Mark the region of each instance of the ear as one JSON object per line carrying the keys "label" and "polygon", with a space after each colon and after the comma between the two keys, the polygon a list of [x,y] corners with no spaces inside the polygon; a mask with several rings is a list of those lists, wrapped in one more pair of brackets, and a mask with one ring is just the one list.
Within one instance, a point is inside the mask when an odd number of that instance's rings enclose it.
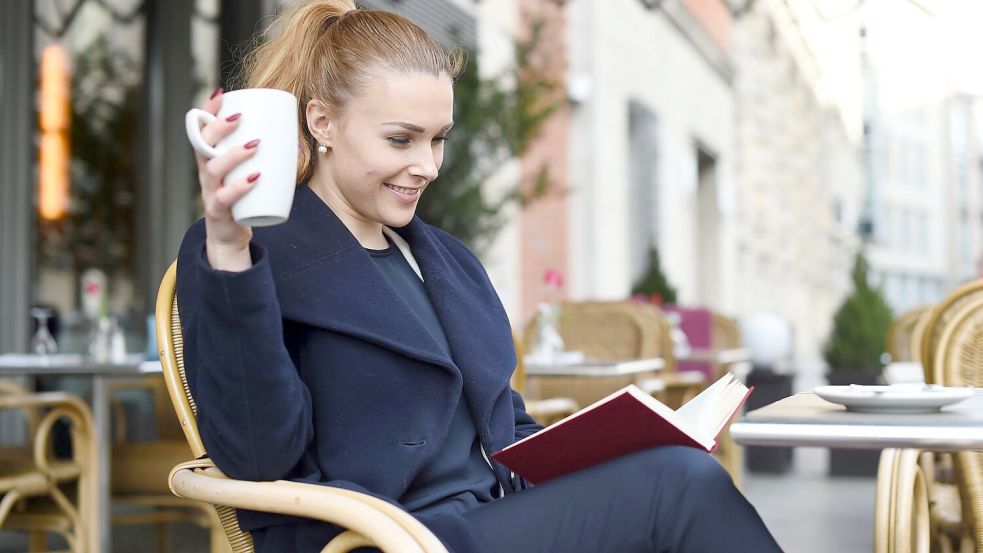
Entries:
{"label": "ear", "polygon": [[319,143],[324,143],[328,148],[332,148],[332,142],[338,126],[335,112],[316,99],[312,99],[307,103],[305,111],[305,115],[308,127],[315,138]]}

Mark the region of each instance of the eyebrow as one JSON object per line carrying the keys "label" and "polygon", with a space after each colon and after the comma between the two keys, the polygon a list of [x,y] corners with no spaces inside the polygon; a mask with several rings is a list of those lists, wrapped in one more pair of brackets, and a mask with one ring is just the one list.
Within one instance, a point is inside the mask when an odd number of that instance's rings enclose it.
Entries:
{"label": "eyebrow", "polygon": [[[382,124],[385,125],[389,125],[398,126],[412,132],[419,133],[424,133],[425,129],[417,125],[411,123],[398,121],[388,122]],[[453,121],[442,128],[439,132],[446,132],[450,130],[453,126]]]}

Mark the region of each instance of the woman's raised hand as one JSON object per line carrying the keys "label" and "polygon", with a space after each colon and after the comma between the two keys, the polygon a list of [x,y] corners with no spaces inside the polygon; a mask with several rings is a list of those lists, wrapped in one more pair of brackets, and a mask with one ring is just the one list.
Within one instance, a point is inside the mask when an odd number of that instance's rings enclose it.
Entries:
{"label": "woman's raised hand", "polygon": [[[260,145],[258,138],[231,149],[213,158],[208,158],[196,152],[195,156],[205,215],[206,237],[206,252],[210,265],[215,269],[234,271],[243,271],[253,264],[249,252],[249,243],[252,237],[251,227],[236,223],[232,216],[231,206],[257,184],[260,174],[254,173],[235,182],[225,182],[225,178],[232,169],[255,154]],[[237,113],[218,119],[202,128],[202,137],[212,146],[235,129],[242,114]],[[216,115],[222,104],[222,90],[220,87],[203,104],[202,109]]]}

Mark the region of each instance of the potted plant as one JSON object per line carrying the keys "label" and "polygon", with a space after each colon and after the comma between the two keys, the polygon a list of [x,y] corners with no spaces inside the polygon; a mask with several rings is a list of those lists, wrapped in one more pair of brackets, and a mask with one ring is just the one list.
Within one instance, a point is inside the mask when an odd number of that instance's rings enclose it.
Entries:
{"label": "potted plant", "polygon": [[631,291],[633,297],[637,297],[657,305],[667,304],[671,305],[676,303],[676,290],[670,283],[662,270],[658,250],[654,247],[649,249],[648,260],[648,267],[635,284]]}
{"label": "potted plant", "polygon": [[[852,271],[853,291],[844,300],[834,315],[832,332],[822,351],[829,370],[827,376],[831,385],[861,384],[866,385],[879,383],[883,367],[882,356],[884,349],[884,338],[892,319],[892,313],[879,288],[871,287],[868,281],[868,264],[862,252],[856,256]],[[876,474],[879,451],[830,449],[830,473],[836,475],[872,476]]]}

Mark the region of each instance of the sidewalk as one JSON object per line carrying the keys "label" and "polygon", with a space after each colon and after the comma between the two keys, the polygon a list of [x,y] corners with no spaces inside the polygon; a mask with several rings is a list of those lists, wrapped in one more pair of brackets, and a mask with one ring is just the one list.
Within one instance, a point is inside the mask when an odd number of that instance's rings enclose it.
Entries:
{"label": "sidewalk", "polygon": [[794,453],[794,470],[782,475],[745,474],[744,492],[786,553],[865,553],[873,551],[874,505],[876,478],[833,478],[826,475],[827,450],[812,448],[797,448]]}

